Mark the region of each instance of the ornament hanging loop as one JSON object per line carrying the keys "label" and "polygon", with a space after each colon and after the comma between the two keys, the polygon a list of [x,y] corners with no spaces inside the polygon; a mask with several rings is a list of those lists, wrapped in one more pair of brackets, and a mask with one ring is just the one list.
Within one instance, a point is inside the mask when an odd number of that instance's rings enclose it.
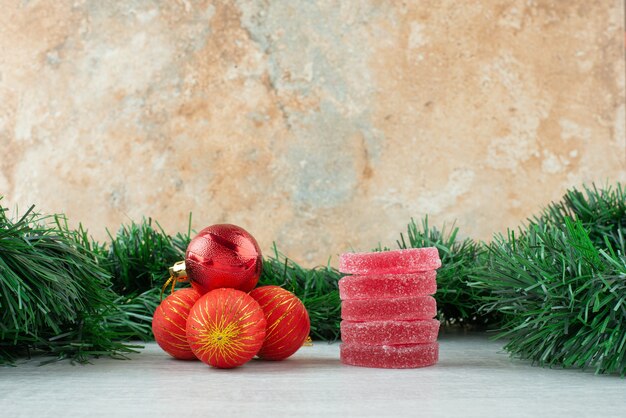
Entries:
{"label": "ornament hanging loop", "polygon": [[180,282],[185,282],[189,280],[187,275],[185,261],[177,261],[173,266],[169,268],[170,277],[165,283],[162,288],[161,295],[161,300],[163,299],[163,295],[167,287],[171,284],[171,293],[174,293],[175,288],[176,284]]}

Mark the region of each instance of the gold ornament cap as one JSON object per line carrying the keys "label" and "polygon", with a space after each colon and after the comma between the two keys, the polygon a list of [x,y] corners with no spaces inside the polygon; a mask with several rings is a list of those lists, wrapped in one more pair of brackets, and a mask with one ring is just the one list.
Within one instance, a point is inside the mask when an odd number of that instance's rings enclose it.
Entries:
{"label": "gold ornament cap", "polygon": [[161,301],[166,288],[171,284],[171,293],[174,293],[176,284],[179,282],[186,282],[188,279],[186,268],[185,261],[177,261],[173,266],[168,268],[170,276],[163,286],[161,292]]}
{"label": "gold ornament cap", "polygon": [[173,279],[186,278],[187,276],[185,261],[178,261],[171,267],[169,267],[169,271],[170,275]]}

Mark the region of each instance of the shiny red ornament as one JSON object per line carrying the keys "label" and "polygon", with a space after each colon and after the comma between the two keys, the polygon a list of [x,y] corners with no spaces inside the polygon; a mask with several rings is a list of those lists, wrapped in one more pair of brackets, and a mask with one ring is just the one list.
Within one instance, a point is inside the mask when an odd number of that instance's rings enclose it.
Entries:
{"label": "shiny red ornament", "polygon": [[308,313],[303,303],[292,293],[278,286],[263,286],[253,290],[249,295],[259,303],[264,312],[267,322],[266,336],[262,347],[257,355],[261,358],[267,360],[283,360],[294,354],[304,343],[310,332],[310,321]]}
{"label": "shiny red ornament", "polygon": [[195,237],[191,241],[187,249],[185,259],[186,272],[193,288],[202,294],[218,288],[232,288],[247,292],[255,287],[259,279],[262,268],[262,257],[260,249],[254,237],[241,227],[229,224],[217,224],[205,228]]}
{"label": "shiny red ornament", "polygon": [[188,315],[195,302],[200,298],[200,294],[193,289],[187,288],[176,291],[162,301],[153,314],[152,329],[156,341],[162,349],[175,358],[186,360],[196,359],[187,341],[186,332],[186,324]]}
{"label": "shiny red ornament", "polygon": [[256,301],[246,293],[235,289],[221,288],[212,291],[202,296],[193,307],[189,315],[186,326],[187,340],[194,354],[203,362],[217,368],[232,368],[242,365],[254,357],[262,346],[266,331],[266,322],[262,309]]}

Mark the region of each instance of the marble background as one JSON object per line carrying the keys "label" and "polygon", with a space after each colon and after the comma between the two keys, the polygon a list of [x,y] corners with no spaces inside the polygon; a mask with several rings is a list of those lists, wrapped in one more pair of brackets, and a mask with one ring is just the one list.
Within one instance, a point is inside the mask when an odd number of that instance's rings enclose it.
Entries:
{"label": "marble background", "polygon": [[515,1],[487,0],[469,2],[365,0],[321,1],[63,0],[0,0],[0,192],[5,206],[24,208],[34,202],[45,212],[65,212],[75,224],[82,221],[98,239],[105,237],[105,229],[146,216],[156,217],[170,233],[185,229],[189,211],[194,213],[194,228],[222,222],[237,223],[252,232],[266,251],[274,240],[288,255],[307,264],[325,263],[328,257],[352,248],[366,251],[380,243],[392,245],[410,218],[429,214],[435,224],[457,220],[463,234],[483,238],[518,223],[571,186],[587,182],[626,181],[624,26],[624,0]]}

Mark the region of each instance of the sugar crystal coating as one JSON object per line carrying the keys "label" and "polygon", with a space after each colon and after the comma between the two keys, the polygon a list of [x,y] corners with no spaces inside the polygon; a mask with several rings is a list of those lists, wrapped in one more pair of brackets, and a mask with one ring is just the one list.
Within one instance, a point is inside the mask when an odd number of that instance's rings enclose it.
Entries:
{"label": "sugar crystal coating", "polygon": [[412,368],[423,367],[433,365],[438,361],[439,351],[439,347],[437,342],[434,342],[425,344],[401,345],[394,346],[390,345],[376,346],[342,343],[340,347],[340,358],[342,363],[356,366],[380,368]]}
{"label": "sugar crystal coating", "polygon": [[339,271],[344,273],[355,274],[372,274],[403,273],[435,270],[441,266],[441,262],[437,248],[433,247],[379,252],[359,253],[345,253],[340,256],[339,265]]}
{"label": "sugar crystal coating", "polygon": [[370,345],[388,345],[411,344],[435,342],[437,338],[440,324],[438,320],[433,319],[429,320],[405,321],[369,321],[365,322],[341,321],[341,340],[345,343],[349,344]]}
{"label": "sugar crystal coating", "polygon": [[356,299],[387,298],[431,295],[435,293],[437,289],[436,278],[436,271],[432,271],[404,274],[361,275],[350,276],[346,276],[339,280],[339,286],[340,296],[341,300]]}
{"label": "sugar crystal coating", "polygon": [[431,296],[421,296],[419,297],[408,297],[398,298],[376,299],[346,300],[342,302],[342,308],[341,316],[343,320],[358,321],[408,320],[431,319],[436,315],[436,300]]}

